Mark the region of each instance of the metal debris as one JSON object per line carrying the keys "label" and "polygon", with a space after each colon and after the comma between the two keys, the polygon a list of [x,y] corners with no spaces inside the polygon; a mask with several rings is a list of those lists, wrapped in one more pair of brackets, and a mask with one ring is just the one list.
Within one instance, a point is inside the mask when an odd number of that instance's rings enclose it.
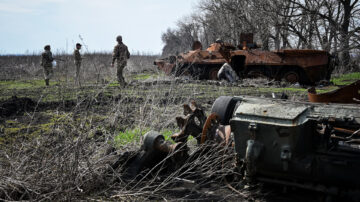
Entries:
{"label": "metal debris", "polygon": [[360,80],[357,81],[349,85],[345,86],[333,91],[327,93],[317,94],[316,91],[315,87],[310,88],[308,91],[308,97],[310,102],[329,103],[355,103],[360,104]]}
{"label": "metal debris", "polygon": [[193,101],[190,105],[184,103],[184,117],[176,117],[177,123],[181,131],[172,135],[171,138],[176,142],[186,142],[188,137],[191,135],[196,139],[198,144],[203,144],[207,141],[208,142],[212,142],[220,144],[225,142],[225,144],[229,143],[230,135],[231,129],[230,131],[230,126],[225,126],[220,124],[219,120],[219,116],[215,113],[213,113],[207,118],[202,108]]}

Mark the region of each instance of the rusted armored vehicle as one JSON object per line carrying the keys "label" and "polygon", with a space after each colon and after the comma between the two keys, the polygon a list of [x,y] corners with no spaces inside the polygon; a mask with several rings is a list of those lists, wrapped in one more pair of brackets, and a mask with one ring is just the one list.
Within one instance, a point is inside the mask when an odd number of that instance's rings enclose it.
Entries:
{"label": "rusted armored vehicle", "polygon": [[158,66],[159,69],[163,71],[168,75],[172,74],[176,76],[190,76],[197,79],[202,79],[217,80],[217,72],[226,61],[220,53],[219,51],[220,47],[224,47],[227,50],[233,50],[236,48],[232,45],[227,43],[223,43],[219,41],[210,45],[206,50],[202,50],[202,46],[200,42],[196,41],[198,42],[194,42],[192,50],[184,53],[181,53],[177,56],[171,56],[167,58],[162,59],[158,59],[154,61],[154,65]]}
{"label": "rusted armored vehicle", "polygon": [[184,53],[164,59],[157,60],[153,63],[160,69],[164,71],[168,74],[172,74],[176,76],[188,75],[198,79],[217,79],[217,72],[225,62],[228,62],[240,78],[245,78],[264,77],[277,80],[285,80],[291,83],[313,84],[322,80],[329,80],[334,67],[334,63],[330,54],[326,51],[314,50],[289,50],[267,51],[259,50],[257,45],[253,41],[253,34],[242,34],[240,40],[243,42],[236,49],[233,45],[220,42],[212,44],[207,50],[201,50],[201,46],[200,42],[193,46],[193,50],[188,52]]}
{"label": "rusted armored vehicle", "polygon": [[266,51],[255,49],[250,49],[230,51],[224,48],[220,51],[234,70],[234,71],[238,73],[241,78],[248,77],[252,78],[257,77],[264,77],[277,80],[284,80],[291,83],[312,84],[324,80],[329,80],[333,69],[333,61],[331,56],[328,52],[319,50],[288,50]]}
{"label": "rusted armored vehicle", "polygon": [[330,77],[335,64],[333,57],[328,52],[319,50],[286,50],[267,51],[256,49],[252,46],[253,42],[253,34],[243,34],[241,39],[242,43],[239,50],[229,50],[224,46],[220,48],[220,52],[226,60],[239,75],[241,78],[248,77],[252,78],[257,77],[264,77],[277,80],[284,80],[291,83],[312,84],[322,80],[330,80]]}
{"label": "rusted armored vehicle", "polygon": [[266,182],[282,184],[334,194],[360,194],[360,176],[357,172],[360,168],[360,107],[356,104],[323,104],[299,102],[249,97],[234,97],[224,96],[219,98],[213,103],[212,112],[218,114],[223,125],[230,125],[232,134],[235,144],[235,150],[245,176],[254,179]]}

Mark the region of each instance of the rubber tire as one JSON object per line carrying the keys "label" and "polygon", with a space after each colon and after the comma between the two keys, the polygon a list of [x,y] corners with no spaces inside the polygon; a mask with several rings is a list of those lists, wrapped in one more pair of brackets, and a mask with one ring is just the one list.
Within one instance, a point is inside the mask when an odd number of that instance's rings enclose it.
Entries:
{"label": "rubber tire", "polygon": [[[283,72],[282,79],[289,83],[293,84],[297,83],[301,83],[301,78],[299,73],[295,71],[286,71],[284,74]],[[296,76],[297,78],[298,79],[294,82],[295,81],[289,81],[285,78],[289,75],[292,74]]]}
{"label": "rubber tire", "polygon": [[154,145],[155,141],[159,138],[163,139],[165,142],[165,139],[163,135],[158,132],[154,131],[150,131],[148,132],[144,135],[143,148],[145,151],[150,152],[154,151]]}
{"label": "rubber tire", "polygon": [[219,116],[220,120],[220,123],[223,125],[229,125],[229,122],[232,116],[237,100],[230,96],[222,96],[218,98],[217,98],[214,103],[211,110],[211,113],[215,113]]}

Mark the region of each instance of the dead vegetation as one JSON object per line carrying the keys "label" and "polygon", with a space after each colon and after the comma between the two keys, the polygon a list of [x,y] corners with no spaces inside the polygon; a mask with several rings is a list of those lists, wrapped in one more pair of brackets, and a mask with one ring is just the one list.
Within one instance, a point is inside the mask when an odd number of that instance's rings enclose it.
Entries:
{"label": "dead vegetation", "polygon": [[[27,83],[17,86],[17,81],[32,80],[33,73],[42,69],[35,69],[19,79],[17,69],[25,70],[26,64],[17,66],[8,78],[14,80],[15,87],[3,87],[0,103],[1,108],[0,125],[0,199],[7,200],[54,201],[75,200],[223,200],[227,201],[250,200],[266,200],[273,195],[260,190],[261,186],[250,189],[243,184],[234,164],[235,155],[232,148],[214,147],[194,147],[195,142],[188,144],[191,150],[189,158],[179,166],[172,161],[172,154],[151,169],[144,169],[136,179],[126,179],[126,167],[130,161],[136,155],[141,144],[143,131],[152,130],[177,132],[175,117],[182,114],[181,105],[194,100],[202,104],[207,115],[214,100],[221,95],[242,95],[247,94],[259,96],[271,97],[273,92],[278,95],[282,93],[282,87],[291,87],[287,84],[261,80],[247,80],[232,84],[216,81],[196,81],[161,77],[151,64],[153,57],[134,57],[126,74],[129,85],[123,89],[114,83],[110,72],[101,68],[106,66],[106,59],[92,60],[96,65],[87,64],[84,78],[87,82],[81,88],[73,85],[71,65],[67,69],[61,63],[56,73],[56,82],[48,88],[44,88],[42,83]],[[115,140],[119,133],[129,129],[140,129],[127,144],[117,145]],[[301,91],[287,91],[291,99],[302,100],[306,94]],[[147,74],[155,74],[155,76],[137,80],[133,76],[137,76],[141,70]],[[6,103],[12,103],[13,109],[8,115]],[[95,66],[102,71],[98,78]],[[16,61],[7,64],[18,64],[22,62]],[[26,100],[29,105],[24,105]]]}

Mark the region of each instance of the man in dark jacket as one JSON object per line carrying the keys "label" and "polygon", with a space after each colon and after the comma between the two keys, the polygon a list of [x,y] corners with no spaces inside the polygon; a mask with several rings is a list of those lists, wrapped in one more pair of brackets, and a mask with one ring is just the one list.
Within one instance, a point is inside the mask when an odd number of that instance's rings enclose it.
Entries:
{"label": "man in dark jacket", "polygon": [[45,51],[42,54],[41,65],[43,68],[44,72],[45,82],[46,86],[49,86],[49,79],[52,78],[53,74],[53,66],[52,61],[53,63],[54,59],[52,56],[51,49],[50,45],[46,45],[44,48]]}
{"label": "man in dark jacket", "polygon": [[120,85],[126,85],[125,78],[124,80],[123,74],[123,70],[126,66],[127,65],[127,61],[130,57],[130,54],[126,45],[122,43],[122,38],[121,36],[117,36],[116,41],[117,39],[118,44],[114,47],[112,61],[111,66],[113,67],[116,60],[117,74],[117,78]]}
{"label": "man in dark jacket", "polygon": [[80,78],[80,70],[82,59],[80,52],[81,46],[82,46],[79,42],[78,44],[77,42],[76,47],[73,54],[74,56],[74,61],[76,69],[75,81],[75,85],[80,85],[81,87]]}

